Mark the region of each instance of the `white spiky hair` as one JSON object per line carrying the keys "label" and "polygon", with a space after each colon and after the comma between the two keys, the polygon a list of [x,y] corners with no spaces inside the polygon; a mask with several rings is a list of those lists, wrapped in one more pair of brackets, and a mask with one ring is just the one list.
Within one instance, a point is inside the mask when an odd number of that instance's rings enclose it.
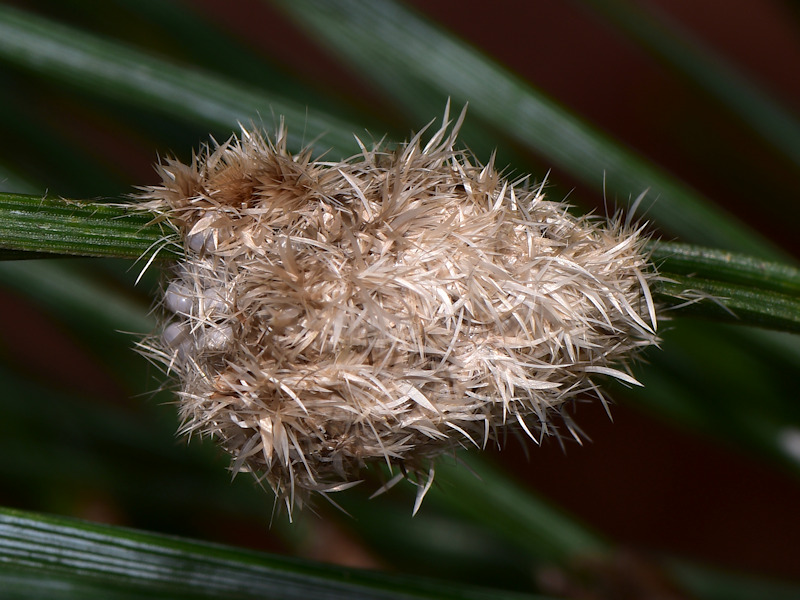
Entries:
{"label": "white spiky hair", "polygon": [[599,394],[593,378],[604,374],[635,385],[626,365],[631,353],[656,342],[656,313],[647,283],[655,276],[644,252],[642,232],[621,221],[572,216],[564,203],[545,200],[542,191],[505,181],[491,163],[483,167],[468,153],[454,148],[463,113],[452,128],[445,122],[424,146],[421,133],[391,151],[379,145],[342,162],[313,161],[309,150],[290,155],[283,126],[272,141],[253,129],[204,149],[187,165],[171,159],[160,165],[162,184],[145,189],[143,208],[165,215],[181,235],[185,256],[176,264],[163,301],[169,317],[161,335],[145,341],[146,350],[179,375],[182,432],[213,436],[233,457],[233,471],[250,471],[269,484],[290,511],[307,501],[309,492],[333,492],[357,484],[365,467],[383,462],[398,473],[379,492],[407,475],[419,488],[415,511],[433,479],[433,459],[462,445],[486,446],[504,427],[520,430],[535,440],[557,430],[552,419],[566,402],[587,390]]}

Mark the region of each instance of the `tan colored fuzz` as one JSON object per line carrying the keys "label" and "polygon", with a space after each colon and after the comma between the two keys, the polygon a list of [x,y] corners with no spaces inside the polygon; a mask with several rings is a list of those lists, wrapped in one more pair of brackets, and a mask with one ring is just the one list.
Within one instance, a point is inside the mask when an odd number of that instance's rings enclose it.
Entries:
{"label": "tan colored fuzz", "polygon": [[316,162],[307,151],[290,155],[282,127],[273,141],[250,129],[220,145],[207,146],[187,165],[171,159],[158,167],[164,182],[145,191],[143,208],[163,214],[181,235],[186,256],[176,264],[163,301],[168,318],[161,335],[145,341],[146,350],[179,375],[182,432],[213,436],[233,458],[233,471],[249,471],[269,485],[290,510],[307,502],[309,493],[338,491],[358,482],[365,468],[384,462],[396,474],[379,492],[406,476],[419,487],[417,506],[432,482],[434,458],[461,446],[483,447],[505,428],[520,430],[535,440],[556,430],[553,420],[564,403],[589,390],[599,395],[594,376],[610,376],[635,385],[625,366],[628,355],[655,342],[656,316],[647,283],[654,275],[642,251],[643,237],[621,222],[570,216],[566,204],[546,200],[539,189],[528,189],[503,179],[491,164],[484,166],[453,146],[460,121],[452,129],[446,124],[424,144],[420,135],[392,150],[377,146],[343,162]]}

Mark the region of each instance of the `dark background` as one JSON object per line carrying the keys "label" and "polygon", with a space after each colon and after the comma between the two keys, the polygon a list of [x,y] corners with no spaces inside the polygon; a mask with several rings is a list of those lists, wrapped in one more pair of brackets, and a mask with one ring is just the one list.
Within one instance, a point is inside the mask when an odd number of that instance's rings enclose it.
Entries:
{"label": "dark background", "polygon": [[[411,3],[505,64],[564,105],[687,182],[796,255],[800,255],[800,238],[795,220],[781,218],[782,206],[797,206],[798,170],[724,113],[698,89],[676,77],[669,68],[617,36],[594,15],[573,2],[553,0],[480,2],[448,0],[426,2]],[[580,405],[575,414],[592,442],[568,445],[565,453],[556,443],[529,449],[529,458],[515,443],[496,458],[527,483],[604,534],[636,550],[674,554],[733,569],[800,580],[800,485],[797,478],[726,443],[675,429],[645,413],[619,391],[612,424],[598,405]],[[663,0],[648,2],[725,57],[795,113],[800,112],[800,16],[790,1]],[[354,76],[262,1],[199,0],[196,6],[288,71],[301,73],[308,86],[336,90],[334,97],[355,102],[364,114],[393,115],[400,129],[404,121],[398,109],[367,83]],[[63,336],[15,296],[2,297],[3,314],[17,316],[3,322],[3,346],[15,349],[22,364],[28,354],[48,365],[50,377],[74,380],[75,389],[96,395],[121,393]],[[156,182],[151,166],[157,152],[188,150],[149,147],[131,135],[123,135],[76,101],[65,101],[63,115],[41,114],[55,126],[88,138],[96,154],[105,154],[131,186]],[[306,549],[307,556],[368,566],[379,564],[364,546],[321,518],[315,525],[320,543]],[[131,521],[110,499],[90,490],[77,513],[90,518],[127,524]],[[274,547],[260,535],[232,523],[207,529],[209,536],[243,545]],[[556,171],[557,191],[570,192],[583,206],[602,206],[604,199]],[[70,7],[14,3],[68,21]],[[98,31],[112,31],[117,27],[101,10],[93,27]],[[531,157],[531,164],[547,168],[547,157]],[[797,373],[785,373],[788,382],[797,381]]]}
{"label": "dark background", "polygon": [[[583,117],[672,172],[797,255],[800,251],[796,222],[784,222],[764,205],[774,197],[796,204],[800,172],[776,156],[744,128],[732,129],[729,115],[722,114],[696,87],[684,83],[662,64],[619,37],[596,16],[575,3],[561,0],[474,2],[460,0],[416,1],[412,4],[486,52]],[[538,490],[612,538],[640,549],[656,549],[730,567],[800,578],[800,513],[800,487],[797,480],[732,448],[689,433],[680,433],[623,403],[613,408],[613,425],[600,406],[581,405],[577,411],[578,422],[593,440],[584,446],[571,445],[565,453],[555,442],[530,450],[529,460],[514,443],[498,458]],[[738,66],[792,111],[800,109],[800,19],[788,1],[663,0],[647,2]],[[387,105],[378,92],[349,73],[281,17],[256,1],[242,2],[235,12],[221,9],[218,2],[207,0],[201,5],[274,56],[344,96],[355,95],[370,109]],[[555,176],[567,189],[576,188],[582,201],[602,205],[602,199],[559,173]],[[770,173],[780,186],[766,191],[754,164]],[[714,171],[708,172],[708,154],[715,154]],[[268,36],[262,29],[264,19],[271,23]],[[255,12],[269,17],[253,19]]]}

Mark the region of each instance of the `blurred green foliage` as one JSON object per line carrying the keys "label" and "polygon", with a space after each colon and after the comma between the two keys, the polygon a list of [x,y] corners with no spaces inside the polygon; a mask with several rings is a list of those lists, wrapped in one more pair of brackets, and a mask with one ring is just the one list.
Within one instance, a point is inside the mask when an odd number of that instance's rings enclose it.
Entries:
{"label": "blurred green foliage", "polygon": [[[359,488],[336,497],[353,518],[325,505],[290,525],[273,513],[269,495],[242,477],[230,482],[225,461],[210,444],[177,442],[172,396],[160,372],[130,350],[137,336],[154,326],[149,310],[159,284],[155,268],[134,288],[141,264],[109,259],[60,259],[0,262],[5,319],[0,340],[0,503],[11,508],[0,510],[0,586],[13,598],[257,597],[496,598],[517,596],[497,590],[610,597],[622,589],[640,590],[639,597],[679,588],[699,598],[800,598],[800,581],[786,583],[710,570],[682,556],[624,554],[619,540],[608,539],[534,492],[535,465],[526,479],[484,457],[462,455],[465,464],[443,464],[421,514],[410,519],[412,489],[400,489],[368,503]],[[158,154],[174,152],[184,158],[211,134],[223,140],[242,122],[257,121],[272,129],[280,115],[286,118],[295,148],[309,142],[334,157],[358,151],[352,133],[399,139],[440,115],[447,100],[470,106],[463,141],[484,160],[498,147],[499,162],[519,172],[556,167],[552,194],[578,186],[575,203],[634,197],[648,187],[646,215],[665,236],[688,242],[755,256],[733,261],[728,291],[745,299],[754,288],[771,289],[785,324],[798,321],[796,273],[791,265],[772,271],[760,259],[791,261],[794,250],[743,222],[742,211],[710,198],[582,119],[503,65],[426,17],[393,0],[275,0],[272,4],[314,41],[362,82],[363,90],[331,89],[284,65],[220,22],[220,8],[179,1],[37,2],[20,9],[0,5],[0,191],[89,199],[123,198],[135,184],[153,181],[149,166]],[[664,333],[663,351],[650,353],[636,371],[643,390],[612,390],[628,405],[774,470],[789,489],[798,488],[800,417],[795,381],[800,369],[800,343],[794,335],[708,321],[676,318]],[[754,160],[745,165],[760,194],[757,203],[779,227],[796,221],[798,208],[782,191],[798,184],[796,120],[751,79],[664,20],[618,0],[591,3],[624,38],[657,54],[680,81],[707,86],[701,101],[720,111],[723,124],[761,142],[779,167]],[[258,548],[284,555],[347,561],[405,575],[363,572],[168,537],[164,533]],[[680,275],[680,285],[720,276],[719,264],[696,255]],[[696,168],[719,178],[739,176],[709,154],[698,157]],[[41,514],[67,515],[159,532],[147,534]],[[252,7],[265,35],[287,24]],[[28,234],[3,220],[6,238],[35,236],[36,217]],[[123,225],[97,238],[123,239]],[[752,519],[772,509],[753,505]]]}

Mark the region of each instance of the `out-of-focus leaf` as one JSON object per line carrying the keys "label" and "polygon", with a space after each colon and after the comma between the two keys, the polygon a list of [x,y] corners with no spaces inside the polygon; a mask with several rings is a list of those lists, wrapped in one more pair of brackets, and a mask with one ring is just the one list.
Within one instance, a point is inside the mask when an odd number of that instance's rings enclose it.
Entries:
{"label": "out-of-focus leaf", "polygon": [[11,192],[23,194],[31,194],[35,192],[36,188],[33,184],[9,170],[0,167],[0,192]]}
{"label": "out-of-focus leaf", "polygon": [[104,331],[111,335],[118,335],[120,330],[130,332],[146,332],[152,329],[155,322],[146,316],[146,308],[120,293],[84,276],[72,269],[68,262],[48,261],[22,262],[11,261],[0,264],[0,282],[7,287],[27,294],[53,310],[65,319],[70,316],[74,321],[86,317],[93,325],[85,331],[90,337]]}
{"label": "out-of-focus leaf", "polygon": [[670,569],[676,579],[699,600],[795,600],[800,597],[800,585],[792,582],[773,581],[737,573],[724,572],[694,565],[674,559],[669,561]]}
{"label": "out-of-focus leaf", "polygon": [[205,597],[295,599],[321,598],[406,600],[414,598],[469,599],[531,599],[535,596],[464,587],[454,584],[341,568],[166,536],[0,508],[0,582],[6,598],[31,599],[45,597],[55,599],[98,597],[107,598],[201,598]]}
{"label": "out-of-focus leaf", "polygon": [[290,142],[296,149],[323,135],[322,149],[333,147],[347,155],[357,151],[358,147],[353,138],[353,132],[364,129],[318,111],[310,112],[303,106],[273,94],[269,95],[205,72],[175,65],[121,44],[92,35],[7,6],[0,6],[0,59],[49,79],[64,81],[97,94],[211,127],[227,129],[242,124],[283,116],[289,127]]}
{"label": "out-of-focus leaf", "polygon": [[636,369],[636,377],[645,387],[627,390],[625,395],[633,399],[635,408],[653,411],[681,426],[739,447],[788,468],[796,474],[800,474],[800,464],[795,450],[785,444],[784,434],[793,428],[800,428],[800,408],[795,400],[795,379],[791,376],[797,372],[797,353],[800,343],[796,335],[737,327],[726,324],[677,318],[664,324],[662,351],[647,352],[647,364]]}
{"label": "out-of-focus leaf", "polygon": [[[110,0],[99,10],[96,2],[83,0],[72,2],[74,12],[80,12],[100,30],[106,31],[111,27],[123,27],[126,33],[143,34],[161,48],[167,48],[183,61],[201,65],[205,70],[223,73],[240,81],[251,82],[259,86],[279,90],[284,95],[295,99],[317,97],[320,93],[301,83],[292,73],[280,68],[266,57],[260,56],[256,49],[247,47],[241,38],[234,36],[226,30],[223,23],[210,21],[199,11],[196,3],[189,1],[163,0]],[[108,20],[121,15],[131,14],[138,20],[131,25],[141,29],[143,25],[148,28],[145,32],[130,32],[131,24],[110,24]]]}
{"label": "out-of-focus leaf", "polygon": [[580,0],[581,4],[589,6],[649,51],[678,70],[683,75],[708,93],[722,106],[728,109],[763,138],[796,164],[800,166],[800,122],[765,91],[764,87],[744,74],[708,46],[696,39],[688,32],[673,22],[662,12],[656,17],[636,3],[625,0]]}
{"label": "out-of-focus leaf", "polygon": [[62,194],[97,195],[102,190],[119,190],[114,171],[107,163],[99,166],[95,163],[103,158],[79,140],[83,129],[76,126],[77,132],[62,124],[72,119],[64,114],[70,112],[69,102],[65,102],[59,106],[62,114],[57,115],[47,114],[40,101],[31,102],[31,98],[39,98],[45,95],[45,91],[27,89],[28,83],[24,78],[5,69],[0,69],[0,88],[8,91],[0,97],[0,134],[6,141],[6,162],[23,181],[39,183],[7,185],[7,189],[0,190],[21,193],[33,193],[40,190],[57,189]]}
{"label": "out-of-focus leaf", "polygon": [[575,558],[600,554],[608,551],[609,545],[602,538],[556,508],[513,483],[509,477],[499,472],[497,468],[471,453],[466,466],[443,460],[437,466],[437,477],[443,486],[428,493],[432,502],[439,503],[468,516],[470,521],[485,524],[502,533],[503,537],[523,548],[531,555],[543,560],[563,563]]}
{"label": "out-of-focus leaf", "polygon": [[[54,316],[84,340],[88,340],[97,360],[102,363],[135,393],[141,393],[151,382],[141,379],[147,375],[141,368],[131,368],[130,360],[135,358],[132,348],[135,338],[131,333],[139,335],[153,331],[155,321],[147,316],[147,306],[83,273],[70,261],[37,261],[0,261],[0,286],[22,295]],[[131,280],[136,279],[132,273]]]}
{"label": "out-of-focus leaf", "polygon": [[785,253],[687,186],[648,163],[556,104],[530,85],[478,51],[394,0],[271,0],[317,40],[331,48],[417,118],[428,120],[449,96],[459,103],[468,102],[473,114],[577,178],[598,189],[607,184],[607,190],[622,198],[649,189],[646,212],[663,230],[679,236],[686,241],[735,250],[774,260],[785,259]]}

